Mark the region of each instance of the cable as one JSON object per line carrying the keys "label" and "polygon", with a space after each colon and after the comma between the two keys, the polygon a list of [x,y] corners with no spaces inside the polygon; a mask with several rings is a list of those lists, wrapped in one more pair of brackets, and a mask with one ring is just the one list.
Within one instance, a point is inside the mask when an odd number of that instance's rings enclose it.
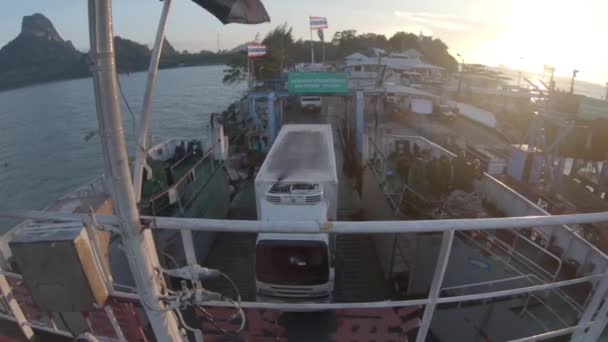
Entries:
{"label": "cable", "polygon": [[[197,304],[197,308],[201,310],[205,316],[213,326],[224,334],[235,335],[239,334],[245,327],[246,321],[246,317],[242,308],[236,303],[229,299],[227,300],[236,306],[234,307],[237,308],[237,312],[241,319],[241,323],[239,327],[236,331],[229,331],[217,325],[213,315],[209,313],[206,309],[199,304]],[[227,320],[232,320],[236,318],[235,315],[231,315]]]}
{"label": "cable", "polygon": [[238,306],[240,309],[241,305],[241,296],[240,292],[238,288],[232,279],[223,272],[220,271],[220,275],[224,278],[229,281],[233,288],[237,297]]}
{"label": "cable", "polygon": [[[179,266],[175,258],[170,255],[166,252],[165,251],[161,251],[162,254],[166,257],[171,260],[176,268],[180,267]],[[162,266],[161,267],[162,269]],[[163,270],[164,272],[164,269]]]}
{"label": "cable", "polygon": [[132,127],[134,139],[137,139],[135,121],[136,121],[134,113],[129,104],[123,91],[123,90],[118,73],[116,77],[120,94],[121,94],[122,99],[126,106],[131,116],[132,120]]}
{"label": "cable", "polygon": [[194,332],[199,330],[191,327],[187,324],[183,318],[183,315],[182,315],[180,310],[174,309],[174,312],[178,318],[180,322],[185,329],[193,333],[196,333]]}
{"label": "cable", "polygon": [[62,323],[68,332],[75,338],[79,335],[75,334],[71,327],[68,324],[63,315],[63,313],[59,312],[57,313]]}
{"label": "cable", "polygon": [[246,323],[246,317],[242,308],[241,301],[241,295],[239,290],[234,281],[227,275],[223,272],[220,271],[220,275],[230,283],[233,288],[235,293],[237,297],[237,301],[225,296],[222,296],[222,299],[231,303],[235,306],[235,311],[231,316],[230,314],[229,320],[235,319],[238,315],[241,319],[241,324],[239,328],[236,332],[230,332],[217,326],[214,320],[212,315],[207,312],[201,305],[197,305],[206,315],[210,322],[219,330],[225,333],[230,334],[237,334],[241,332],[244,328]]}

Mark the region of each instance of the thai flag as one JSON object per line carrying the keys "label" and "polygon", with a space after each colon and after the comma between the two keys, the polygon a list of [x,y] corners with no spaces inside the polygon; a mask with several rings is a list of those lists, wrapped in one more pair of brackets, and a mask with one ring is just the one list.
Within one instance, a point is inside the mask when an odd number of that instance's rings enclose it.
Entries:
{"label": "thai flag", "polygon": [[319,17],[311,16],[310,19],[310,29],[313,30],[324,29],[328,28],[327,19],[328,18],[323,17]]}
{"label": "thai flag", "polygon": [[248,43],[247,49],[249,58],[261,57],[266,55],[266,46],[261,44],[253,43],[249,44]]}

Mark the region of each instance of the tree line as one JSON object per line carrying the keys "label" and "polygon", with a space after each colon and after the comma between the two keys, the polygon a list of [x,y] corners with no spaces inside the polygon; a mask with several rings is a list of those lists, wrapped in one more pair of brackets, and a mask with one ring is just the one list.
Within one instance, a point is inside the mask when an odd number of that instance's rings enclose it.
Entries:
{"label": "tree line", "polygon": [[[368,33],[359,33],[355,30],[345,30],[336,32],[330,42],[313,42],[315,51],[316,61],[320,60],[323,48],[325,49],[325,62],[331,64],[341,64],[345,57],[356,52],[369,52],[375,48],[384,49],[387,53],[405,51],[412,48],[422,53],[425,62],[446,68],[449,71],[457,71],[458,61],[448,53],[448,47],[444,42],[437,38],[422,36],[406,32],[398,32],[389,38],[382,34]],[[271,79],[278,76],[285,69],[300,63],[307,63],[311,62],[310,40],[294,39],[292,27],[282,24],[270,31],[261,42],[266,46],[267,55],[256,60],[252,71],[257,79]],[[247,76],[247,61],[246,50],[232,57],[228,60],[229,69],[225,70],[224,83],[232,83],[244,80]]]}

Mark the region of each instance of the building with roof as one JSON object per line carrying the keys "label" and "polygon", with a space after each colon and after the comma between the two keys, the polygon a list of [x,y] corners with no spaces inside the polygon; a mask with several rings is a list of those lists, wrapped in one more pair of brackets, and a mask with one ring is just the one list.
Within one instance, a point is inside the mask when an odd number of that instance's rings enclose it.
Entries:
{"label": "building with roof", "polygon": [[345,58],[346,69],[349,76],[350,86],[353,89],[365,89],[377,87],[380,79],[397,84],[410,85],[416,83],[441,83],[445,78],[445,68],[427,63],[421,59],[422,54],[413,48],[400,53],[392,53],[386,56],[381,54],[373,57],[369,57],[359,53],[352,54]]}

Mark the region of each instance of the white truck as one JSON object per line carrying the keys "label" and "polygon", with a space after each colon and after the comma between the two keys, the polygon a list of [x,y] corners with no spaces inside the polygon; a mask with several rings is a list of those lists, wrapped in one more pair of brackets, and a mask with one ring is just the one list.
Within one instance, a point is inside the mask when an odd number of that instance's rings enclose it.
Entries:
{"label": "white truck", "polygon": [[[318,124],[294,124],[283,126],[258,173],[255,180],[255,188],[258,220],[275,221],[313,220],[322,223],[336,219],[337,213],[338,180],[331,125]],[[255,264],[256,294],[260,301],[291,301],[295,300],[319,302],[331,301],[335,278],[334,257],[335,244],[333,236],[322,234],[259,233],[256,242]]]}

